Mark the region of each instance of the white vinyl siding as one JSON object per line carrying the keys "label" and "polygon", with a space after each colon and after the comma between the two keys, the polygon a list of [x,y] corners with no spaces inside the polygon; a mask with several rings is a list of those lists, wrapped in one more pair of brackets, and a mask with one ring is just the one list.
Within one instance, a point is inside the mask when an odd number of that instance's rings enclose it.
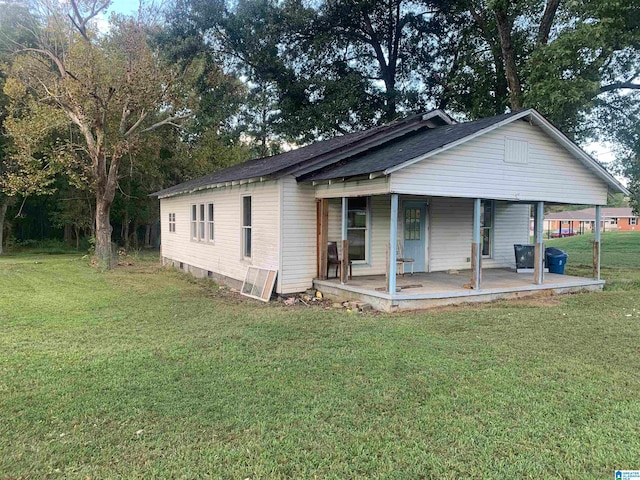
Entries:
{"label": "white vinyl siding", "polygon": [[285,177],[280,180],[282,200],[282,247],[281,270],[278,275],[278,292],[283,293],[291,293],[303,291],[311,287],[317,271],[317,260],[316,255],[317,247],[316,204],[313,186],[306,184],[298,184],[293,177]]}
{"label": "white vinyl siding", "polygon": [[432,198],[429,206],[430,224],[430,238],[429,259],[430,271],[442,271],[450,269],[470,269],[470,261],[472,237],[473,207],[473,201],[469,199],[449,198]]}
{"label": "white vinyl siding", "polygon": [[515,263],[514,244],[529,244],[530,212],[530,205],[526,204],[513,204],[506,202],[496,202],[495,215],[495,230],[492,262],[484,261],[483,266],[488,267],[494,266],[515,267]]}
{"label": "white vinyl siding", "polygon": [[[431,242],[429,250],[430,256],[430,271],[442,271],[452,269],[470,269],[471,246],[473,227],[473,201],[469,199],[433,198],[430,202],[430,238]],[[511,267],[515,265],[514,244],[529,244],[529,205],[496,201],[495,205],[492,259],[483,258],[483,268],[502,267]]]}
{"label": "white vinyl siding", "polygon": [[[401,169],[391,174],[391,192],[401,193],[453,197],[541,201],[580,204],[606,204],[608,187],[604,182],[591,172],[577,159],[540,129],[523,121],[516,121],[448,150]],[[505,163],[505,137],[512,137],[527,142],[527,163]]]}
{"label": "white vinyl siding", "polygon": [[[269,181],[208,190],[195,193],[160,199],[161,217],[162,253],[164,257],[241,281],[243,280],[248,266],[252,265],[257,267],[277,270],[279,266],[280,231],[280,200],[279,187],[277,181]],[[191,205],[197,205],[215,203],[215,244],[210,242],[192,242],[191,237]],[[252,259],[243,259],[241,248],[241,231],[242,221],[241,208],[243,195],[252,195]],[[168,235],[168,212],[176,212],[176,233]]]}
{"label": "white vinyl siding", "polygon": [[381,195],[389,192],[389,188],[388,177],[382,177],[370,180],[363,180],[340,182],[334,182],[329,185],[325,184],[320,184],[315,187],[316,197],[321,198],[334,198],[360,196]]}

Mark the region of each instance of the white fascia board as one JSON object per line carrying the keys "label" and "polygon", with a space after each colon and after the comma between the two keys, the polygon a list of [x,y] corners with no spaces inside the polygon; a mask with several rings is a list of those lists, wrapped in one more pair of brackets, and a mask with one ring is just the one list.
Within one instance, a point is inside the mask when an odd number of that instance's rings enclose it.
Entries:
{"label": "white fascia board", "polygon": [[175,192],[167,195],[159,196],[158,199],[168,198],[185,194],[195,193],[200,191],[213,189],[232,186],[242,185],[250,183],[265,182],[271,179],[265,177],[255,177],[251,178],[236,180],[229,182],[225,182],[207,185],[192,189],[187,189]]}
{"label": "white fascia board", "polygon": [[435,117],[442,119],[446,123],[450,125],[456,124],[457,122],[445,112],[439,109],[438,110],[434,110],[423,115],[422,116],[422,121],[425,121]]}

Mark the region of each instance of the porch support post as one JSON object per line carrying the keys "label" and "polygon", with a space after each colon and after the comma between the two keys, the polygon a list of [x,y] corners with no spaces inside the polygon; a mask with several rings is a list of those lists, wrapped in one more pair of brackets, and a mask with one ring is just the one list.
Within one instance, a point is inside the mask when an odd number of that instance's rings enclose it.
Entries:
{"label": "porch support post", "polygon": [[392,295],[396,293],[397,246],[397,234],[398,212],[398,194],[391,194],[390,209],[390,229],[389,244],[388,291]]}
{"label": "porch support post", "polygon": [[318,278],[322,280],[327,279],[328,255],[328,199],[320,199],[318,203],[318,252],[319,256],[318,261]]}
{"label": "porch support post", "polygon": [[596,204],[595,211],[595,225],[593,249],[593,277],[599,281],[601,277],[600,267],[601,249],[601,237],[600,233],[601,217],[601,206]]}
{"label": "porch support post", "polygon": [[481,285],[481,262],[482,258],[481,239],[481,199],[478,198],[474,199],[473,224],[473,234],[471,258],[471,267],[472,271],[471,286],[474,290],[479,290]]}
{"label": "porch support post", "polygon": [[536,212],[535,213],[536,220],[537,218],[535,235],[534,258],[534,283],[538,285],[542,285],[544,281],[544,255],[543,230],[544,202],[537,202],[535,205]]}
{"label": "porch support post", "polygon": [[348,197],[342,197],[342,220],[341,235],[342,245],[341,268],[341,283],[346,285],[348,278],[349,266],[348,241],[347,237],[348,231],[347,232],[348,222]]}

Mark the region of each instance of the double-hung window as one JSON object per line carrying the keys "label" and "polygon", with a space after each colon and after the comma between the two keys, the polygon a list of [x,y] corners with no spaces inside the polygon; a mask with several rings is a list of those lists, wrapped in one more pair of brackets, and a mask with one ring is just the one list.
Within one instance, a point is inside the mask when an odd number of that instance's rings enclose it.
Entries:
{"label": "double-hung window", "polygon": [[611,218],[610,220],[610,224],[613,225],[617,225],[618,223],[618,218]]}
{"label": "double-hung window", "polygon": [[205,205],[200,203],[199,208],[199,240],[204,242],[205,238]]}
{"label": "double-hung window", "polygon": [[169,232],[173,232],[172,233],[176,231],[176,226],[175,213],[169,213],[169,224],[168,222],[169,228]]}
{"label": "double-hung window", "polygon": [[252,196],[242,196],[242,253],[244,258],[251,258],[252,254]]}
{"label": "double-hung window", "polygon": [[638,225],[638,217],[631,217],[629,220],[629,224],[632,225]]}
{"label": "double-hung window", "polygon": [[197,205],[193,204],[192,206],[191,204],[191,236],[193,240],[197,240],[198,238],[198,234],[197,213]]}
{"label": "double-hung window", "polygon": [[491,200],[483,200],[481,203],[481,212],[482,256],[487,258],[491,258],[493,249],[494,233],[495,209],[495,201]]}
{"label": "double-hung window", "polygon": [[349,260],[356,262],[366,262],[368,250],[368,236],[369,214],[369,201],[368,197],[358,197],[356,198],[348,198],[347,225],[347,237],[349,244]]}
{"label": "double-hung window", "polygon": [[207,203],[207,237],[208,241],[214,241],[214,203]]}

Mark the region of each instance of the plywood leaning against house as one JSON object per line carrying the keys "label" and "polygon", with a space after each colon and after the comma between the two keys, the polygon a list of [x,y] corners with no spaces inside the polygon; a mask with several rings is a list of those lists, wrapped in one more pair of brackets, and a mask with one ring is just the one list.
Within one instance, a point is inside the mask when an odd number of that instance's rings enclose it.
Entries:
{"label": "plywood leaning against house", "polygon": [[252,267],[248,267],[245,278],[242,286],[241,293],[246,296],[267,302],[268,302],[271,296],[277,275],[277,271]]}

